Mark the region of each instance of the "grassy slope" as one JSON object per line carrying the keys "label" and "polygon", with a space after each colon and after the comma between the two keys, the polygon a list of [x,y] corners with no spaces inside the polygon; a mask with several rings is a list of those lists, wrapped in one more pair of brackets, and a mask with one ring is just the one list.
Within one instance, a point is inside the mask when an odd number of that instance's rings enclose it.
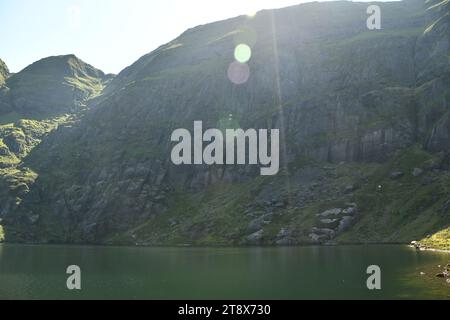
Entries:
{"label": "grassy slope", "polygon": [[[262,244],[273,244],[277,238],[277,234],[284,228],[294,230],[296,243],[309,244],[308,231],[317,224],[316,214],[331,208],[342,207],[351,202],[358,203],[360,213],[357,221],[353,228],[337,237],[338,243],[408,243],[412,240],[422,238],[431,230],[436,230],[448,221],[449,211],[445,208],[446,194],[450,194],[450,174],[428,168],[437,158],[418,147],[412,147],[399,153],[395,159],[385,165],[364,163],[318,164],[313,165],[320,169],[326,168],[331,176],[321,175],[310,187],[313,193],[312,200],[299,207],[294,199],[304,192],[291,178],[290,185],[290,193],[283,191],[282,198],[292,197],[290,204],[283,208],[273,210],[275,219],[263,227],[264,233]],[[222,183],[200,193],[185,193],[177,192],[171,203],[167,213],[156,216],[144,224],[125,233],[112,236],[107,242],[114,243],[173,245],[189,244],[194,245],[240,245],[248,234],[246,227],[253,218],[245,214],[246,206],[255,202],[257,196],[265,186],[270,185],[281,190],[289,179],[282,175],[274,177],[262,177],[246,182],[234,184]],[[354,193],[344,194],[340,191],[353,182],[360,185]],[[405,172],[401,179],[390,179],[390,172],[398,170]],[[412,176],[413,168],[425,168],[424,173],[417,177]],[[312,166],[310,165],[289,168],[291,175],[297,170]],[[259,208],[263,212],[267,208],[263,203]]]}
{"label": "grassy slope", "polygon": [[446,228],[432,235],[421,240],[420,243],[421,245],[429,248],[433,248],[443,250],[450,250],[450,228]]}
{"label": "grassy slope", "polygon": [[[364,214],[352,230],[342,236],[340,241],[373,242],[408,242],[423,237],[430,230],[435,230],[446,223],[449,218],[449,210],[445,206],[450,189],[450,175],[448,171],[442,171],[434,169],[425,171],[422,175],[415,177],[412,173],[415,168],[425,168],[436,160],[435,156],[434,156],[416,147],[403,151],[397,158],[379,169],[366,187],[357,193],[358,202]],[[401,170],[405,175],[399,179],[390,179],[390,172]]]}

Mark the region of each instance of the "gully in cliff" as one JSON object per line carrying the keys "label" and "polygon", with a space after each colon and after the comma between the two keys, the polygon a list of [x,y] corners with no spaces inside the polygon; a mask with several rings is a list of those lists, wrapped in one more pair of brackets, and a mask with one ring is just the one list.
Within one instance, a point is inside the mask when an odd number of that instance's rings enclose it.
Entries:
{"label": "gully in cliff", "polygon": [[[259,163],[262,167],[260,170],[260,175],[274,175],[278,173],[279,169],[279,129],[273,129],[269,130],[265,129],[256,130],[251,128],[245,131],[242,129],[225,129],[225,138],[222,130],[216,129],[208,129],[203,134],[203,126],[202,121],[194,121],[193,139],[190,131],[186,129],[177,129],[171,134],[171,142],[179,142],[172,148],[171,159],[175,165],[200,165],[204,164],[208,165],[212,165],[216,164],[221,165],[225,164],[230,165],[245,165],[248,157],[248,164],[255,165]],[[268,145],[269,139],[271,148],[269,156]],[[204,142],[209,143],[204,148]]]}

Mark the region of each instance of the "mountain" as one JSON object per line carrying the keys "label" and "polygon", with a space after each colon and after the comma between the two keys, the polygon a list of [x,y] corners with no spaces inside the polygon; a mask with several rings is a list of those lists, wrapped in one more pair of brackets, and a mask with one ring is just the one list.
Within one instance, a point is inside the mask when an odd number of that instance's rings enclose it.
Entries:
{"label": "mountain", "polygon": [[[90,102],[91,108],[80,118],[51,132],[39,146],[31,151],[20,165],[28,170],[28,179],[21,188],[16,184],[3,196],[0,209],[7,241],[165,245],[195,244],[206,245],[408,242],[445,229],[450,221],[449,91],[450,79],[450,11],[448,2],[401,1],[381,4],[382,30],[367,30],[367,3],[342,2],[310,3],[281,9],[260,11],[255,17],[242,16],[189,29],[176,39],[141,58],[110,81],[106,88]],[[192,129],[195,120],[202,120],[204,128],[277,128],[281,130],[281,171],[277,176],[261,177],[257,166],[175,166],[170,162],[171,134],[177,128]],[[233,65],[235,46],[241,43],[249,45],[253,51],[247,65]],[[6,82],[13,87],[15,75]],[[37,74],[49,72],[44,68]],[[50,99],[56,103],[60,97]]]}
{"label": "mountain", "polygon": [[[21,200],[20,195],[29,191],[29,187],[38,175],[23,165],[22,160],[45,139],[48,134],[59,126],[68,125],[80,117],[87,107],[86,102],[95,97],[111,79],[111,75],[106,75],[101,71],[85,63],[73,55],[49,57],[34,63],[18,73],[10,75],[6,66],[1,62],[1,74],[5,80],[0,87],[0,197],[3,209],[17,206]],[[3,228],[0,233],[3,239]]]}
{"label": "mountain", "polygon": [[59,125],[81,114],[86,108],[86,102],[100,93],[111,77],[85,63],[73,55],[64,56],[49,57],[34,63],[18,73],[7,77],[6,81],[0,92],[0,135],[2,150],[0,156],[0,168],[6,168],[19,163],[21,158],[25,157],[33,148],[39,144],[42,138]]}
{"label": "mountain", "polygon": [[64,55],[45,58],[34,63],[17,73],[7,79],[6,86],[10,89],[6,98],[10,106],[10,110],[22,114],[29,116],[33,116],[52,115],[58,113],[72,112],[83,107],[88,99],[98,94],[103,89],[107,76],[101,71],[84,62],[73,55]]}

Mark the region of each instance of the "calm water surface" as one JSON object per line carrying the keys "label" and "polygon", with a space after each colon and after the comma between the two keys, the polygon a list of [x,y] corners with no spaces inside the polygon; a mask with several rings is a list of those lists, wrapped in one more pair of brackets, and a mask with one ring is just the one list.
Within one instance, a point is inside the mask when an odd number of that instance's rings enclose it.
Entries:
{"label": "calm water surface", "polygon": [[[18,245],[0,245],[0,299],[410,299],[450,299],[450,284],[434,276],[439,270],[438,265],[444,265],[450,262],[450,253],[418,252],[408,247],[382,245],[364,246],[265,248],[160,248],[61,246],[39,245],[34,246]],[[380,266],[382,271],[382,290],[374,292],[366,289],[366,268],[374,264]],[[82,291],[70,291],[66,289],[66,268],[70,265],[79,265],[82,271]]]}

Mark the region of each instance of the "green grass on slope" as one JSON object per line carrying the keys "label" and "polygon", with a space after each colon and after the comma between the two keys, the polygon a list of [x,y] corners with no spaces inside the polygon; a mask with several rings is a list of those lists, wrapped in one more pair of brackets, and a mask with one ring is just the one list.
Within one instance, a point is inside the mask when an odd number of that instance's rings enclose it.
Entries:
{"label": "green grass on slope", "polygon": [[[0,116],[0,123],[7,123],[0,125],[0,149],[4,150],[0,157],[0,167],[7,167],[16,164],[41,142],[42,138],[52,131],[57,128],[59,124],[65,123],[70,117],[66,115],[50,119],[41,120],[17,119],[20,115],[10,114],[6,117]],[[20,145],[21,151],[14,152],[8,149],[5,143],[6,138],[13,140],[16,145]]]}
{"label": "green grass on slope", "polygon": [[[283,189],[286,185],[286,178],[281,174],[275,177],[260,177],[239,183],[219,183],[200,193],[175,192],[170,197],[170,209],[125,233],[113,235],[108,239],[108,243],[155,245],[237,245],[242,244],[248,233],[247,227],[254,218],[246,214],[247,204],[255,204],[262,190],[276,192],[271,197],[281,198],[292,197],[291,204],[281,208],[266,207],[265,204],[253,206],[253,212],[262,212],[255,215],[260,216],[269,210],[275,213],[271,223],[264,225],[263,244],[272,244],[276,241],[278,232],[283,229],[294,230],[296,243],[311,243],[308,235],[312,227],[317,225],[316,214],[331,208],[342,208],[351,202],[357,202],[360,213],[355,225],[336,239],[340,243],[408,243],[413,240],[421,239],[435,230],[439,230],[448,225],[449,213],[446,203],[450,192],[450,175],[448,171],[431,168],[438,158],[417,146],[400,151],[390,162],[383,164],[353,163],[333,164],[303,163],[290,166],[290,173],[293,177],[303,167],[314,167],[321,172],[308,186],[299,184],[292,180],[289,188]],[[434,239],[437,246],[442,247],[450,239],[448,231],[437,234]],[[357,186],[356,192],[349,194],[342,192],[349,184]],[[394,179],[389,176],[394,171],[401,171],[405,174],[400,178]],[[422,168],[423,174],[413,176],[414,168]],[[295,199],[305,198],[300,205]]]}
{"label": "green grass on slope", "polygon": [[[27,156],[34,148],[40,144],[43,138],[60,124],[65,123],[72,118],[66,115],[56,118],[42,120],[14,119],[20,115],[11,115],[8,117],[0,117],[0,121],[7,124],[0,125],[0,202],[10,203],[14,202],[18,204],[22,201],[23,197],[28,193],[38,176],[38,173],[26,167],[19,166],[23,158]],[[5,143],[4,139],[13,140],[16,146],[11,150]],[[0,241],[4,241],[4,232],[0,225]],[[12,152],[17,145],[20,145],[21,151]]]}
{"label": "green grass on slope", "polygon": [[443,250],[450,250],[450,227],[447,228],[442,230],[434,234],[429,237],[425,238],[420,241],[420,244],[427,247],[432,248]]}
{"label": "green grass on slope", "polygon": [[[412,240],[420,239],[432,230],[436,230],[448,223],[448,210],[445,205],[450,193],[450,173],[446,171],[424,170],[423,174],[415,177],[412,173],[415,168],[423,168],[436,161],[435,157],[418,147],[413,147],[401,152],[399,156],[378,170],[371,179],[369,184],[357,193],[357,198],[362,214],[360,220],[351,230],[340,237],[342,242],[395,242],[406,243]],[[396,179],[392,179],[389,174],[395,171],[400,171],[404,173],[403,177]]]}
{"label": "green grass on slope", "polygon": [[235,184],[225,183],[220,183],[201,193],[176,192],[171,199],[170,209],[165,213],[155,216],[146,223],[122,235],[116,235],[107,242],[116,243],[130,242],[134,237],[140,244],[175,245],[185,244],[208,245],[231,245],[239,238],[248,222],[248,218],[242,214],[242,204],[250,200],[250,190],[256,189],[263,179],[259,178],[252,182]]}
{"label": "green grass on slope", "polygon": [[89,97],[89,98],[93,98],[97,96],[101,93],[104,88],[104,85],[100,79],[95,78],[86,76],[87,77],[65,77],[65,81],[70,85],[76,88],[82,92],[88,93]]}

